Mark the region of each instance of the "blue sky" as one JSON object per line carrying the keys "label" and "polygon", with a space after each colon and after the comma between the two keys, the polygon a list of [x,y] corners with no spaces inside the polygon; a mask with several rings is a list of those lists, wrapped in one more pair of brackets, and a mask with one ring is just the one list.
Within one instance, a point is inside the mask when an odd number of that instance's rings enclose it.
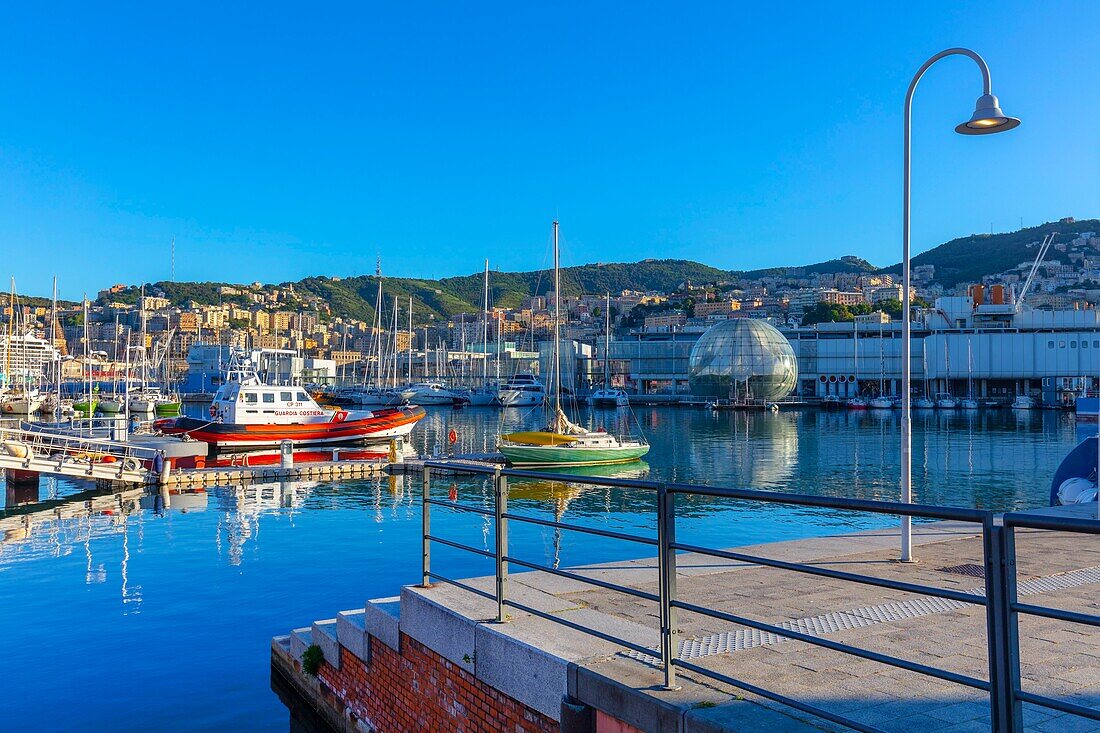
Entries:
{"label": "blue sky", "polygon": [[9,4],[0,13],[0,275],[14,274],[22,291],[46,293],[54,273],[69,298],[114,283],[169,279],[169,241],[176,240],[176,279],[284,281],[312,274],[350,275],[373,271],[376,254],[388,274],[442,276],[478,271],[485,256],[500,270],[544,267],[549,221],[560,216],[566,264],[677,256],[731,269],[802,263],[854,253],[882,265],[900,260],[902,101],[910,77],[927,56],[947,46],[968,45],[986,57],[1005,111],[1024,120],[1011,134],[967,139],[951,129],[968,116],[981,89],[978,70],[966,59],[944,60],[925,77],[917,96],[914,127],[914,250],[975,231],[1008,230],[1066,216],[1100,216],[1100,56],[1097,44],[1100,2],[776,3],[772,9],[732,3],[358,3],[339,9],[295,4],[65,5]]}

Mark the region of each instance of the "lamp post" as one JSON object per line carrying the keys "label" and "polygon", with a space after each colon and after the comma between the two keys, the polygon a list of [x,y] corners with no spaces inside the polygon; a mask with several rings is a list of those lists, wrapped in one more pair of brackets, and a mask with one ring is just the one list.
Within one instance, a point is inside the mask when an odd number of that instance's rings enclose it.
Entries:
{"label": "lamp post", "polygon": [[[967,56],[977,64],[983,77],[983,94],[978,98],[974,112],[969,120],[956,126],[955,132],[966,135],[985,135],[1009,130],[1019,126],[1019,119],[1005,116],[1001,110],[997,97],[992,94],[990,72],[984,60],[974,51],[963,48],[950,48],[934,55],[923,64],[912,79],[906,95],[904,117],[903,249],[903,272],[902,373],[901,500],[905,503],[912,503],[912,478],[911,361],[910,288],[910,216],[911,110],[914,93],[919,81],[930,67],[943,58],[954,55]],[[904,516],[901,528],[902,542],[900,561],[913,563],[911,517]]]}

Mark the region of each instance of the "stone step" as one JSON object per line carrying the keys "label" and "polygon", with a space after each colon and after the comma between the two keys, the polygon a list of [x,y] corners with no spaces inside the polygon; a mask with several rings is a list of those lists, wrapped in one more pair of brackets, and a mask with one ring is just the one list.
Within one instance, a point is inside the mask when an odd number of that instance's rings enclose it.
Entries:
{"label": "stone step", "polygon": [[303,627],[292,631],[289,637],[290,645],[290,653],[294,660],[300,662],[302,655],[313,642],[312,637],[312,629],[308,627]]}
{"label": "stone step", "polygon": [[337,635],[337,620],[333,618],[313,622],[311,631],[312,643],[320,647],[324,655],[324,660],[336,669],[340,669],[340,645]]}
{"label": "stone step", "polygon": [[401,607],[400,596],[368,600],[365,607],[364,620],[366,632],[372,637],[396,651],[400,652],[400,627]]}
{"label": "stone step", "polygon": [[368,636],[366,631],[365,610],[359,609],[338,612],[336,619],[336,628],[339,644],[360,660],[369,663],[369,645]]}

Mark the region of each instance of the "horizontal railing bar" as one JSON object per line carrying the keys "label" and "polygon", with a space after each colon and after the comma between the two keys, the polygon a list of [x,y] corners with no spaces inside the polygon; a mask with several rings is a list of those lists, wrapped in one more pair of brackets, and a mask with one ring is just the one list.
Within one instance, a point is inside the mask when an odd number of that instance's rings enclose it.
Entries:
{"label": "horizontal railing bar", "polygon": [[1093,626],[1100,627],[1100,616],[1072,611],[1017,602],[1012,604],[1012,610],[1021,613]]}
{"label": "horizontal railing bar", "polygon": [[426,499],[423,503],[449,508],[453,510],[473,513],[485,516],[495,517],[496,512],[445,500],[435,499]]}
{"label": "horizontal railing bar", "polygon": [[430,461],[425,463],[426,467],[462,473],[493,475],[499,471],[504,476],[515,478],[523,478],[543,481],[549,479],[570,483],[578,483],[616,488],[628,488],[656,490],[658,483],[654,481],[631,479],[620,479],[609,477],[576,475],[544,471],[499,468],[475,464]]}
{"label": "horizontal railing bar", "polygon": [[[992,514],[988,511],[954,507],[808,495],[750,489],[737,489],[678,483],[667,484],[669,492],[685,494],[793,505],[801,505],[841,510],[917,517],[922,518],[981,523]],[[492,475],[499,472],[502,476],[540,480],[551,478],[557,481],[622,488],[657,489],[659,482],[500,468],[470,464],[435,462],[425,462],[426,467],[447,470],[458,473]]]}
{"label": "horizontal railing bar", "polygon": [[562,577],[609,590],[615,591],[654,602],[660,602],[657,595],[596,579],[518,559],[510,556],[506,556],[502,559],[508,562],[535,570],[546,572]]}
{"label": "horizontal railing bar", "polygon": [[1100,721],[1100,710],[1071,703],[1017,689],[1015,693],[1016,698],[1023,702],[1027,702],[1066,713],[1080,716]]}
{"label": "horizontal railing bar", "polygon": [[1014,527],[1095,534],[1100,534],[1100,520],[1058,515],[1042,515],[1027,513],[1014,512],[1003,514],[1003,522],[1005,527]]}
{"label": "horizontal railing bar", "polygon": [[657,545],[656,539],[634,536],[612,531],[569,524],[510,513],[503,513],[503,518],[523,523],[527,523],[573,531],[605,537],[655,546]]}
{"label": "horizontal railing bar", "polygon": [[792,639],[899,668],[988,692],[990,688],[989,682],[964,675],[856,647],[758,621],[680,601],[673,600],[670,605],[680,609],[774,634],[778,636]]}
{"label": "horizontal railing bar", "polygon": [[828,711],[752,684],[677,658],[672,661],[675,666],[730,685],[801,711],[864,733],[885,733],[883,729],[863,724]]}
{"label": "horizontal railing bar", "polygon": [[683,543],[670,543],[671,548],[720,558],[761,565],[840,580],[881,587],[911,593],[931,595],[976,605],[986,605],[986,597],[959,591],[951,590],[834,570],[756,556],[730,551],[710,549]]}
{"label": "horizontal railing bar", "polygon": [[640,653],[656,657],[660,655],[658,651],[642,646],[597,630],[582,626],[556,615],[541,611],[505,598],[504,604],[516,609],[557,623],[572,629],[615,644],[619,644],[627,648]]}
{"label": "horizontal railing bar", "polygon": [[496,555],[493,553],[457,542],[433,535],[424,535],[428,540],[466,551],[486,557],[491,559],[495,559]]}
{"label": "horizontal railing bar", "polygon": [[475,588],[469,585],[434,572],[429,570],[428,576],[432,578],[446,583],[467,591],[495,602],[495,596],[491,593]]}
{"label": "horizontal railing bar", "polygon": [[667,485],[668,492],[685,494],[793,505],[800,505],[850,511],[907,516],[922,518],[980,523],[992,514],[988,511],[954,507],[857,499],[852,498],[819,496],[747,489],[737,489],[676,483]]}

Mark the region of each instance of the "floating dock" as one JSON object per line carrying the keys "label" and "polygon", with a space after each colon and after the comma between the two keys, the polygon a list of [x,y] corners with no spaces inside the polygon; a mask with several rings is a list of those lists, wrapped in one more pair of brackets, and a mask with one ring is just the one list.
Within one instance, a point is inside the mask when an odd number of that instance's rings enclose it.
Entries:
{"label": "floating dock", "polygon": [[297,464],[285,467],[277,465],[248,466],[181,469],[169,472],[166,478],[158,483],[173,489],[214,487],[212,486],[257,483],[285,480],[337,480],[369,477],[384,473],[390,464],[384,460],[348,460]]}

